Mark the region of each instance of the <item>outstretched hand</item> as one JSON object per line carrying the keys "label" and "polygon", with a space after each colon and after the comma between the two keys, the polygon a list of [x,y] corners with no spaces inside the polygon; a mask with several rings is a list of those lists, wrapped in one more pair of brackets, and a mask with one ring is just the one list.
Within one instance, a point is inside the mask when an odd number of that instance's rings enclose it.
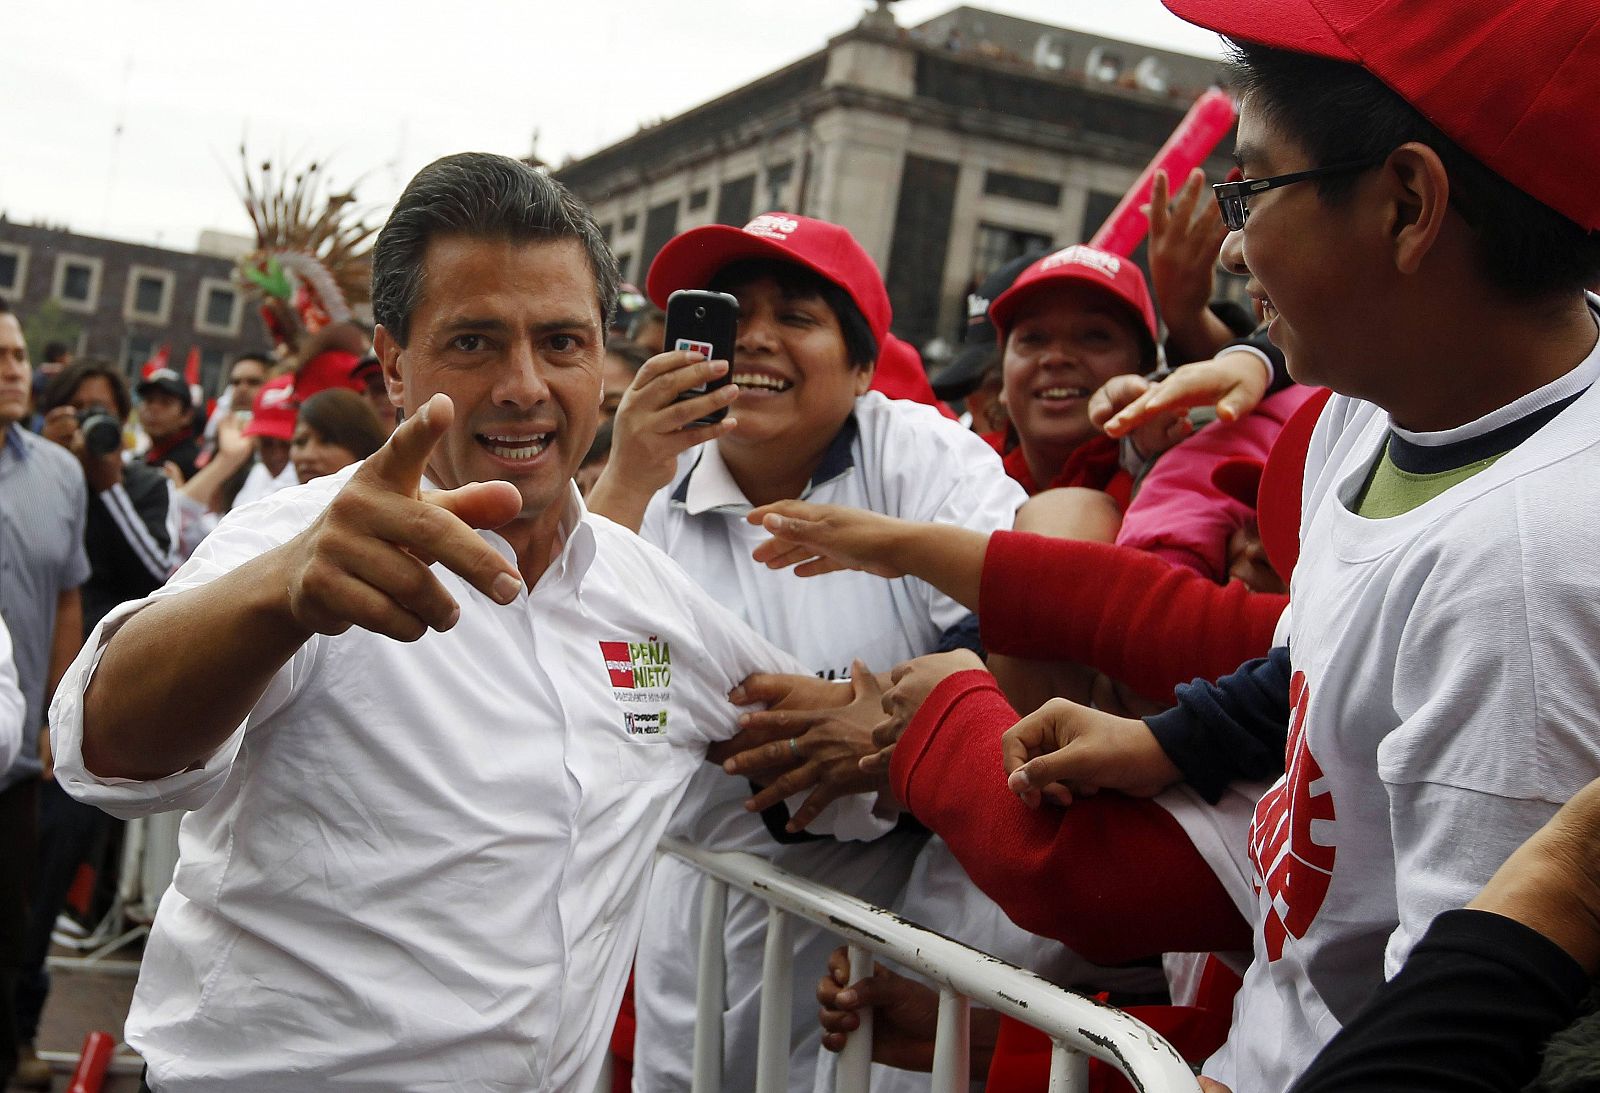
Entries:
{"label": "outstretched hand", "polygon": [[506,482],[475,483],[444,491],[421,492],[421,479],[433,450],[453,423],[454,408],[448,397],[436,394],[418,413],[400,425],[379,451],[366,460],[308,529],[287,544],[289,608],[296,623],[309,633],[340,634],[354,625],[402,641],[415,641],[429,630],[449,630],[459,618],[460,607],[428,567],[436,562],[466,579],[477,590],[502,605],[514,600],[522,586],[520,573],[473,530],[497,528],[515,518],[522,507],[517,488]]}
{"label": "outstretched hand", "polygon": [[1218,419],[1235,422],[1253,411],[1265,395],[1271,380],[1270,374],[1260,357],[1248,350],[1224,351],[1215,358],[1184,365],[1128,402],[1106,419],[1101,427],[1108,436],[1119,438],[1147,424],[1172,419],[1194,407],[1215,406]]}
{"label": "outstretched hand", "polygon": [[1205,182],[1204,171],[1195,167],[1169,200],[1170,181],[1165,171],[1155,172],[1149,204],[1143,207],[1151,223],[1148,249],[1152,291],[1176,344],[1171,346],[1182,361],[1205,359],[1229,339],[1229,329],[1209,311],[1209,302],[1215,290],[1215,270],[1227,228]]}
{"label": "outstretched hand", "polygon": [[892,579],[904,576],[904,571],[895,565],[892,558],[898,535],[906,528],[908,522],[863,509],[785,499],[753,510],[746,517],[749,522],[761,526],[774,537],[756,547],[753,558],[773,569],[794,567],[797,576],[808,577],[843,570],[857,570]]}
{"label": "outstretched hand", "polygon": [[1065,807],[1077,796],[1091,795],[1102,789],[1114,789],[1133,796],[1151,797],[1180,780],[1182,776],[1143,721],[1119,717],[1059,698],[1053,699],[1009,729],[1002,738],[1002,752],[1009,788],[1030,807],[1037,807],[1043,796]]}

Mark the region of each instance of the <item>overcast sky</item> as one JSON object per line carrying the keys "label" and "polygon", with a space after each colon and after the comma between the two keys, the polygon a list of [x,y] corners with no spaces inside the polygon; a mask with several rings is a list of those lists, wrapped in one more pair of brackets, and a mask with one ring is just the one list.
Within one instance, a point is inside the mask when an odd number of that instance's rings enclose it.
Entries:
{"label": "overcast sky", "polygon": [[[219,0],[9,0],[5,17],[5,62],[0,71],[0,210],[13,219],[67,225],[76,231],[190,249],[203,227],[246,233],[249,224],[232,187],[240,172],[237,149],[243,137],[254,158],[325,160],[336,182],[355,182],[362,204],[385,209],[415,170],[443,153],[472,149],[526,155],[538,130],[537,153],[551,163],[592,152],[661,117],[670,116],[806,55],[861,18],[868,0],[322,0],[318,3],[249,4]],[[982,0],[977,6],[1172,49],[1215,56],[1218,38],[1176,20],[1155,0]],[[904,0],[894,8],[899,23],[912,26],[957,6],[957,0]]]}

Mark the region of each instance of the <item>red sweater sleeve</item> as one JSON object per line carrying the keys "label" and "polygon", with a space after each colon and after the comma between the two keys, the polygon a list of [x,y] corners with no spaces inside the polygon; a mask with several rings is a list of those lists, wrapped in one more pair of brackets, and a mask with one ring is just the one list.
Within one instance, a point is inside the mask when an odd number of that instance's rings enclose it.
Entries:
{"label": "red sweater sleeve", "polygon": [[1251,934],[1218,880],[1173,817],[1155,802],[1106,793],[1083,799],[1066,810],[1048,804],[1031,811],[1006,786],[999,738],[1018,718],[986,671],[973,670],[948,677],[931,693],[895,747],[890,776],[898,799],[923,823],[942,838],[975,884],[1025,930],[1059,940],[1090,961],[1110,965],[1170,951],[1238,950],[1249,947]]}
{"label": "red sweater sleeve", "polygon": [[1288,602],[1288,596],[1253,592],[1238,582],[1221,585],[1142,551],[1103,543],[1066,540],[1020,532],[1000,531],[990,536],[980,586],[979,619],[984,647],[991,652],[1031,659],[1082,663],[1154,698],[1196,677],[1216,679],[1269,652],[1274,629]]}

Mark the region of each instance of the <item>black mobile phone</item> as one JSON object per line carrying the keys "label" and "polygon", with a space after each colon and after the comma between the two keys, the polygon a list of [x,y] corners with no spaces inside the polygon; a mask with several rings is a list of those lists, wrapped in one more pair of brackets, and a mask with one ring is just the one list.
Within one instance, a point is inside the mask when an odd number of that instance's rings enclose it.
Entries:
{"label": "black mobile phone", "polygon": [[[737,335],[738,301],[732,294],[700,290],[683,289],[672,292],[667,301],[664,346],[669,351],[691,351],[700,353],[708,360],[725,360],[731,364],[728,372],[704,385],[691,388],[680,395],[678,401],[700,395],[729,383],[732,375],[731,365]],[[713,424],[725,418],[729,408],[721,407],[693,424]]]}

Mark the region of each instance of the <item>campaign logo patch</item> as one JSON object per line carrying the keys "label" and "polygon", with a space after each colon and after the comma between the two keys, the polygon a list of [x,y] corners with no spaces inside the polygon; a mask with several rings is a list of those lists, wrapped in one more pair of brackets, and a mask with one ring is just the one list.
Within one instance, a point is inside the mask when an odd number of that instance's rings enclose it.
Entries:
{"label": "campaign logo patch", "polygon": [[1038,266],[1041,272],[1051,270],[1066,265],[1078,265],[1090,268],[1108,277],[1115,277],[1120,269],[1121,260],[1115,256],[1080,244],[1075,244],[1056,252],[1041,260]]}
{"label": "campaign logo patch", "polygon": [[671,674],[670,648],[668,643],[653,638],[643,641],[599,641],[600,651],[613,687],[621,689],[663,689],[669,686]]}
{"label": "campaign logo patch", "polygon": [[769,213],[758,216],[746,224],[742,230],[747,233],[761,237],[784,241],[799,228],[799,221],[777,214]]}
{"label": "campaign logo patch", "polygon": [[678,351],[686,351],[699,353],[709,360],[714,356],[714,347],[712,343],[694,340],[680,337],[676,339],[674,349]]}

